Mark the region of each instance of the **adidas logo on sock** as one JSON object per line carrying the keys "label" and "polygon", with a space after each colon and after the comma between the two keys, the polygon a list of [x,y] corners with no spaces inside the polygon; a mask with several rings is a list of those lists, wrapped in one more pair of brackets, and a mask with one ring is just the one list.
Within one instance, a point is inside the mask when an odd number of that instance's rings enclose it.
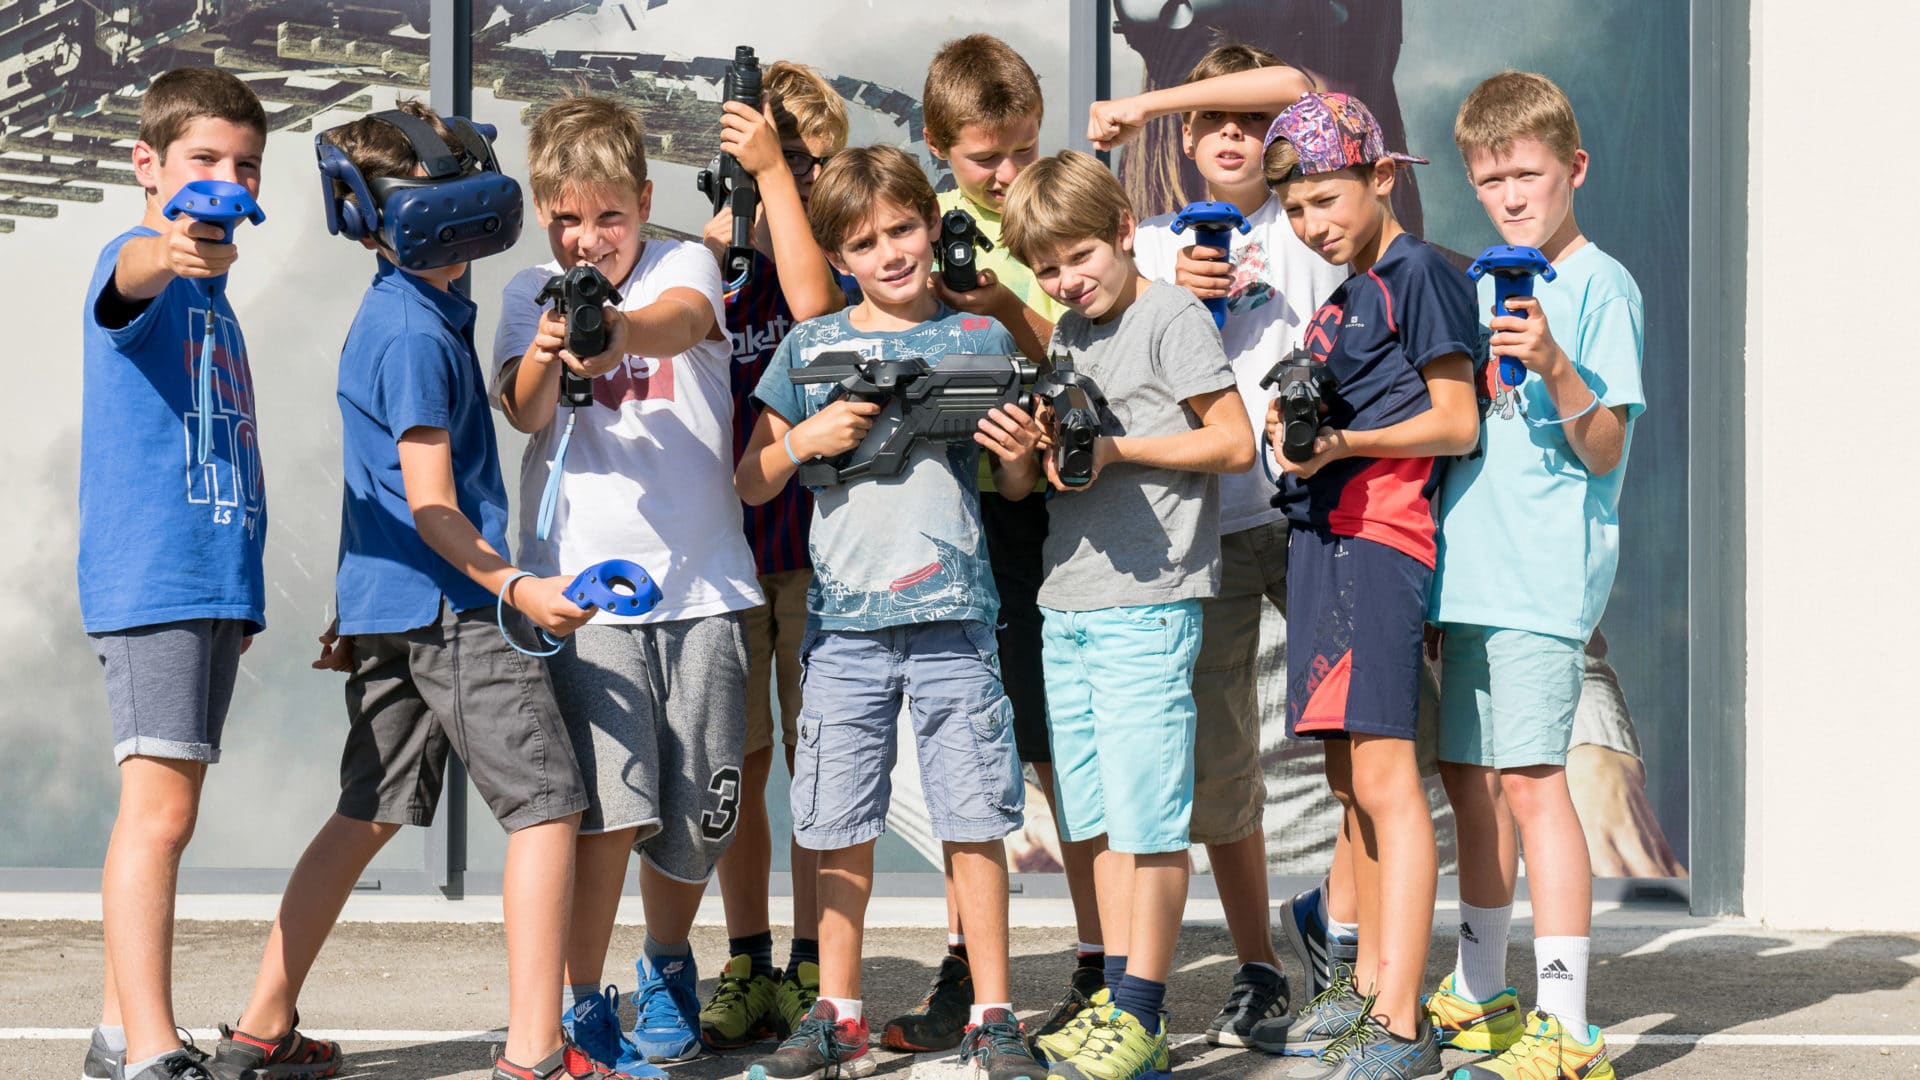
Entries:
{"label": "adidas logo on sock", "polygon": [[1479,940],[1468,922],[1462,921],[1459,925],[1459,937],[1463,940],[1475,944],[1479,944]]}
{"label": "adidas logo on sock", "polygon": [[1544,979],[1573,980],[1573,976],[1561,960],[1556,959],[1540,971],[1539,978]]}

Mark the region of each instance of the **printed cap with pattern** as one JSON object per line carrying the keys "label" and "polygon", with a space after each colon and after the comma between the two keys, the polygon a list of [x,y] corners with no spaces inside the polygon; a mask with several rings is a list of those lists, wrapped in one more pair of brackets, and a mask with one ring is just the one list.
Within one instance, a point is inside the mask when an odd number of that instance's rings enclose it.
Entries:
{"label": "printed cap with pattern", "polygon": [[1380,125],[1361,100],[1346,94],[1308,92],[1276,117],[1262,144],[1269,147],[1277,138],[1291,143],[1301,160],[1292,175],[1304,177],[1333,172],[1353,166],[1374,163],[1384,156],[1407,164],[1428,164],[1428,159],[1386,150]]}

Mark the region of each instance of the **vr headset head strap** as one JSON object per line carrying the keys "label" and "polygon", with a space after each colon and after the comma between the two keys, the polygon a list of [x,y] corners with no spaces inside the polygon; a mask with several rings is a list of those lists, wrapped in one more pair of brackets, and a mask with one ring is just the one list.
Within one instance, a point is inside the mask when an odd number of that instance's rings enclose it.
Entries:
{"label": "vr headset head strap", "polygon": [[464,170],[459,156],[434,130],[430,124],[411,114],[398,110],[390,110],[372,114],[371,118],[396,128],[407,138],[420,160],[428,179],[442,179],[460,175]]}

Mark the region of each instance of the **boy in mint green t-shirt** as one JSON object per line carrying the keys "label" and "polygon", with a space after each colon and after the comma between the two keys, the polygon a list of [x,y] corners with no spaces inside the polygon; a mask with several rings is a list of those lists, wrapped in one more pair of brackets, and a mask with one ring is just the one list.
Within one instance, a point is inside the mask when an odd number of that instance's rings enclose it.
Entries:
{"label": "boy in mint green t-shirt", "polygon": [[[1507,244],[1537,247],[1555,267],[1555,279],[1535,281],[1535,298],[1509,301],[1515,316],[1493,316],[1493,279],[1482,279],[1478,298],[1491,335],[1478,380],[1485,418],[1480,453],[1453,463],[1439,496],[1440,550],[1428,618],[1442,629],[1440,769],[1458,821],[1461,931],[1457,966],[1428,1000],[1429,1015],[1444,1044],[1497,1056],[1477,1066],[1475,1076],[1518,1078],[1520,1062],[1544,1058],[1559,1065],[1553,1076],[1613,1080],[1602,1037],[1586,1016],[1592,873],[1585,838],[1567,786],[1565,766],[1584,668],[1583,648],[1601,618],[1618,562],[1618,504],[1633,421],[1642,410],[1643,305],[1638,288],[1625,268],[1583,236],[1573,214],[1573,193],[1587,178],[1588,159],[1567,97],[1543,76],[1509,71],[1480,84],[1459,110],[1455,135],[1477,197]],[[1527,853],[1538,981],[1536,1012],[1524,1019],[1504,973],[1517,849],[1500,834],[1498,804],[1504,796]],[[1519,387],[1504,384],[1496,357],[1518,359],[1527,370]]]}

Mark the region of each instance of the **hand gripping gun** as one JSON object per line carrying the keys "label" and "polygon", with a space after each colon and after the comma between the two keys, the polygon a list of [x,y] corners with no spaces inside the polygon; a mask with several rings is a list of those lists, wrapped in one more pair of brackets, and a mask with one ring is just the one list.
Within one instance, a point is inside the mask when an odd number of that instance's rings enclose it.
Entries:
{"label": "hand gripping gun", "polygon": [[[1231,229],[1244,234],[1250,231],[1251,225],[1233,204],[1214,201],[1196,201],[1184,206],[1171,223],[1171,230],[1177,235],[1191,228],[1197,245],[1220,249],[1223,260],[1230,257]],[[1224,329],[1228,297],[1215,297],[1202,301],[1213,315],[1217,328]]]}
{"label": "hand gripping gun", "polygon": [[[724,275],[729,293],[745,284],[751,272],[754,251],[753,246],[754,220],[759,200],[756,183],[751,174],[732,154],[722,152],[718,157],[715,168],[701,171],[696,178],[696,186],[711,202],[715,213],[730,206],[733,215],[731,243],[726,252]],[[735,56],[724,77],[725,100],[740,103],[756,111],[762,108],[762,71],[753,48],[743,45],[736,48]]]}
{"label": "hand gripping gun", "polygon": [[[1513,297],[1532,297],[1534,293],[1534,279],[1536,275],[1547,281],[1555,280],[1556,270],[1540,251],[1535,248],[1502,244],[1488,247],[1468,268],[1469,276],[1476,281],[1490,274],[1494,277],[1495,304],[1496,314],[1525,318],[1524,313],[1510,310],[1507,305]],[[1519,387],[1526,379],[1526,369],[1517,359],[1499,357],[1500,380],[1508,387]]]}

